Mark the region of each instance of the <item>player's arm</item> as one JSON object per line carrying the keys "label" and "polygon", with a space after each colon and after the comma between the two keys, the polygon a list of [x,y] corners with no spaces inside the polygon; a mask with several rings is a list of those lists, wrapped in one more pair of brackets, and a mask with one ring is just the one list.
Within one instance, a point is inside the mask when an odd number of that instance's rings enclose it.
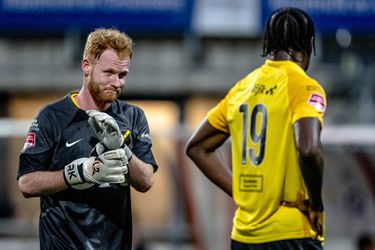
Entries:
{"label": "player's arm", "polygon": [[310,217],[310,221],[314,229],[321,235],[321,226],[318,221],[318,213],[323,212],[322,195],[323,171],[324,163],[320,138],[321,130],[321,124],[317,118],[303,118],[298,120],[294,124],[294,131],[300,166],[302,175],[310,197],[309,203]]}
{"label": "player's arm", "polygon": [[97,156],[93,156],[88,158],[79,158],[64,166],[63,170],[57,171],[35,171],[23,174],[19,178],[18,182],[19,188],[24,197],[29,198],[29,197],[46,196],[62,191],[70,187],[77,189],[86,189],[96,184],[111,183],[123,183],[125,180],[124,172],[127,172],[127,167],[123,163],[126,158],[125,150],[121,148],[122,149],[111,150],[103,153]]}
{"label": "player's arm", "polygon": [[310,199],[310,205],[313,209],[317,211],[322,209],[322,194],[323,168],[324,164],[322,151],[320,137],[321,126],[319,120],[315,118],[303,118],[294,122],[294,128],[295,138],[301,170],[305,183],[309,193]]}
{"label": "player's arm", "polygon": [[202,123],[197,129],[188,141],[186,147],[186,153],[194,162],[198,167],[208,178],[225,192],[232,197],[232,174],[229,167],[225,165],[218,153],[217,150],[227,139],[230,135],[215,128],[205,119]]}
{"label": "player's arm", "polygon": [[[89,110],[85,112],[89,115],[89,123],[96,136],[106,148],[111,149],[121,148],[124,149],[126,159],[124,163],[127,167],[127,176],[131,185],[138,191],[142,192],[146,192],[152,187],[153,183],[154,171],[154,167],[150,164],[144,162],[138,158],[126,144],[124,140],[124,135],[122,135],[119,127],[116,120],[111,116],[105,113],[94,110]],[[144,117],[140,131],[144,131],[144,134],[148,134],[149,132],[147,121]],[[139,116],[142,118],[145,116]]]}
{"label": "player's arm", "polygon": [[63,171],[37,171],[25,174],[19,177],[18,181],[18,185],[22,195],[26,198],[50,195],[64,190],[68,188],[67,184],[65,183],[64,178]]}
{"label": "player's arm", "polygon": [[137,191],[142,192],[146,192],[152,187],[154,180],[154,167],[150,164],[144,162],[138,158],[133,154],[128,164],[128,174],[131,187],[132,185]]}

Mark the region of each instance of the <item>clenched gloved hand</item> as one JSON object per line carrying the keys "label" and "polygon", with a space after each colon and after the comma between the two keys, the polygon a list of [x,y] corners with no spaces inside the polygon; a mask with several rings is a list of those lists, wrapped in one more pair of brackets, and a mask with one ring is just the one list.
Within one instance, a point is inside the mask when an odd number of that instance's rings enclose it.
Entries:
{"label": "clenched gloved hand", "polygon": [[94,110],[89,110],[85,112],[89,115],[88,121],[94,133],[99,140],[109,149],[117,149],[121,147],[124,141],[123,136],[117,123],[115,119],[111,116],[103,112],[98,111]]}
{"label": "clenched gloved hand", "polygon": [[128,171],[127,166],[127,158],[125,154],[125,150],[123,148],[119,148],[121,149],[111,150],[103,153],[96,157],[92,156],[88,158],[80,158],[73,161],[69,164],[64,167],[64,177],[67,184],[72,187],[78,189],[85,189],[90,187],[96,184],[113,183],[125,183],[125,175]]}
{"label": "clenched gloved hand", "polygon": [[[103,112],[98,111],[94,110],[89,110],[85,112],[89,115],[88,121],[93,131],[96,136],[100,141],[95,147],[91,155],[99,155],[107,149],[114,149],[123,148],[126,156],[123,160],[123,165],[127,167],[127,165],[132,156],[132,152],[128,146],[124,142],[124,138],[116,121],[113,117]],[[124,186],[128,185],[128,171],[124,173],[125,177],[125,181],[120,184]]]}

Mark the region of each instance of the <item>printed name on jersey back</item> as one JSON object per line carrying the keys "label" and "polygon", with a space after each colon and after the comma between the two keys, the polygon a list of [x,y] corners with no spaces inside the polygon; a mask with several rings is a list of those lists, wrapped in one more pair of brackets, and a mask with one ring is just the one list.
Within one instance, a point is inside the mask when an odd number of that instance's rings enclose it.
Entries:
{"label": "printed name on jersey back", "polygon": [[308,100],[308,104],[312,106],[319,112],[324,112],[325,110],[325,101],[323,96],[319,94],[316,93],[312,93],[309,98]]}

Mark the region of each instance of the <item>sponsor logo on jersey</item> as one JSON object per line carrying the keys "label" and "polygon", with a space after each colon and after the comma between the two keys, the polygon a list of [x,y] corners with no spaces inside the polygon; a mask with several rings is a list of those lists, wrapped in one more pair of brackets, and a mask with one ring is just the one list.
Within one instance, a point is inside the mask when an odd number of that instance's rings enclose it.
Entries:
{"label": "sponsor logo on jersey", "polygon": [[325,101],[323,96],[319,94],[315,93],[312,93],[309,98],[308,103],[308,104],[312,106],[319,112],[324,112],[325,110]]}
{"label": "sponsor logo on jersey", "polygon": [[[67,164],[66,170],[69,180],[72,180],[73,178],[77,178],[76,171],[76,169],[75,164],[69,164],[68,166]],[[77,168],[82,168],[83,166],[82,162],[80,165],[79,163]]]}
{"label": "sponsor logo on jersey", "polygon": [[23,149],[23,151],[31,147],[35,146],[36,138],[36,134],[32,132],[29,132],[26,137],[26,139]]}
{"label": "sponsor logo on jersey", "polygon": [[142,133],[141,136],[141,138],[146,138],[151,140],[151,138],[150,134],[146,133]]}
{"label": "sponsor logo on jersey", "polygon": [[38,132],[40,130],[39,127],[38,120],[36,119],[35,118],[32,122],[30,129],[30,131],[34,131]]}
{"label": "sponsor logo on jersey", "polygon": [[251,90],[251,92],[254,96],[261,95],[273,95],[277,87],[277,85],[273,86],[269,88],[265,88],[267,87],[263,84],[256,83]]}
{"label": "sponsor logo on jersey", "polygon": [[308,85],[307,87],[306,85],[306,90],[309,91],[314,91],[319,90],[319,87],[314,85]]}
{"label": "sponsor logo on jersey", "polygon": [[100,172],[100,165],[96,164],[95,163],[92,167],[92,176],[96,175],[95,174]]}
{"label": "sponsor logo on jersey", "polygon": [[82,138],[80,139],[70,143],[67,141],[66,142],[65,146],[69,148],[70,147],[71,147],[76,144],[80,142],[80,141],[84,139]]}

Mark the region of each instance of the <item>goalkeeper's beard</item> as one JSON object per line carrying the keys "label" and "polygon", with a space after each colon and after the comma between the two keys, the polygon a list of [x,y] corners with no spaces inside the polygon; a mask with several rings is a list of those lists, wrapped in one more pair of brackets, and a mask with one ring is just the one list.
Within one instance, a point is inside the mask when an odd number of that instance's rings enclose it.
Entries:
{"label": "goalkeeper's beard", "polygon": [[103,103],[103,104],[112,102],[116,100],[119,96],[122,89],[121,88],[111,89],[103,89],[99,88],[101,87],[93,78],[91,74],[90,80],[88,83],[88,88],[92,96],[97,103]]}

